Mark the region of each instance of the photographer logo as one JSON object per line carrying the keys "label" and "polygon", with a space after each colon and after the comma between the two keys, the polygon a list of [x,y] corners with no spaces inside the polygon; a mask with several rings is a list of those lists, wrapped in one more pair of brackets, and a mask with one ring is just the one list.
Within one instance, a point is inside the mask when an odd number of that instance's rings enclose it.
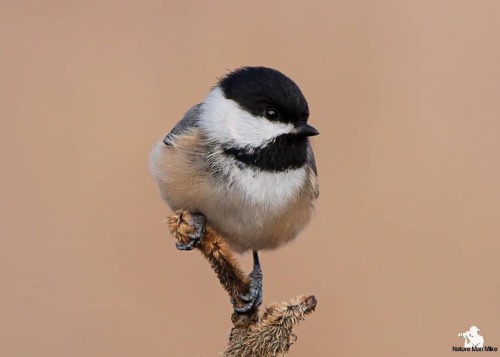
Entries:
{"label": "photographer logo", "polygon": [[490,345],[485,346],[484,343],[485,341],[483,336],[479,334],[480,329],[476,326],[471,326],[468,332],[458,333],[458,337],[462,337],[464,340],[464,347],[458,346],[453,346],[451,351],[468,352],[497,352],[499,348],[492,346],[488,346]]}

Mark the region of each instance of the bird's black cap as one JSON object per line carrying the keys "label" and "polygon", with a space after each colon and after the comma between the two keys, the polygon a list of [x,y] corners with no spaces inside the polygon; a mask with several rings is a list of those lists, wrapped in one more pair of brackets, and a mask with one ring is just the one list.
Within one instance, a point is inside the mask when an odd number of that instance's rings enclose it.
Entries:
{"label": "bird's black cap", "polygon": [[[308,104],[302,92],[295,82],[280,72],[274,69],[265,67],[243,67],[230,72],[220,79],[218,85],[222,90],[226,99],[231,99],[238,103],[242,108],[254,115],[267,117],[268,119],[293,124],[306,122],[309,116],[309,111]],[[275,115],[266,115],[267,109],[273,109],[278,112],[277,118]]]}
{"label": "bird's black cap", "polygon": [[293,124],[294,130],[289,133],[279,135],[264,146],[250,151],[237,147],[227,146],[223,147],[225,154],[233,157],[244,164],[266,171],[275,172],[299,168],[308,163],[315,170],[314,158],[308,159],[313,153],[307,154],[310,149],[308,137],[319,134],[318,130],[307,124],[309,110],[307,102],[300,89],[294,81],[275,69],[263,67],[242,67],[226,74],[218,83],[225,97],[235,101],[241,108],[254,115],[264,117],[269,120]]}

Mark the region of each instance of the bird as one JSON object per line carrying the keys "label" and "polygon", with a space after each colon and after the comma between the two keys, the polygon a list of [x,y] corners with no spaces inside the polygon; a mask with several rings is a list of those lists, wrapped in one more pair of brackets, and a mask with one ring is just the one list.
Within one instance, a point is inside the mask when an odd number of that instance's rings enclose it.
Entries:
{"label": "bird", "polygon": [[258,252],[276,249],[294,240],[310,221],[319,194],[318,173],[314,154],[309,138],[320,132],[308,123],[310,113],[308,103],[298,85],[291,79],[276,69],[262,66],[247,66],[237,68],[224,74],[210,90],[204,101],[192,106],[172,129],[153,146],[150,155],[150,168],[163,199],[172,210],[187,210],[192,214],[195,233],[191,235],[189,243],[176,243],[178,250],[191,250],[201,244],[207,223],[216,230],[233,251],[238,253],[253,252],[253,271],[249,274],[250,292],[239,297],[246,303],[238,308],[233,300],[234,310],[238,313],[245,313],[262,303],[262,271]]}

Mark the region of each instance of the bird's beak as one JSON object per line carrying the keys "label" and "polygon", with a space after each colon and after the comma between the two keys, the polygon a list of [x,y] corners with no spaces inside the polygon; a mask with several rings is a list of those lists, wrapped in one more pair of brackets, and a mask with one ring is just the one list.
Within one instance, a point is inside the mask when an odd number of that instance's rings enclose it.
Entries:
{"label": "bird's beak", "polygon": [[296,133],[303,136],[314,136],[319,134],[319,131],[310,125],[306,123],[302,123],[304,124],[300,124],[296,129]]}

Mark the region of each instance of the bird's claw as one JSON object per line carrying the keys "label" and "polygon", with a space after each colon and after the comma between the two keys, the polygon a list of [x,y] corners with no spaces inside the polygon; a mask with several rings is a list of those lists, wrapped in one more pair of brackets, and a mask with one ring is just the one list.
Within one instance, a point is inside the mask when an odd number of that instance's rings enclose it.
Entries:
{"label": "bird's claw", "polygon": [[179,242],[176,243],[176,249],[186,251],[192,250],[200,245],[203,238],[204,238],[206,230],[206,221],[205,216],[199,213],[191,213],[190,225],[194,228],[194,232],[190,234],[187,234],[187,238],[189,239],[187,243]]}
{"label": "bird's claw", "polygon": [[241,314],[246,313],[255,308],[259,307],[262,303],[263,296],[262,279],[262,272],[260,268],[253,271],[249,274],[250,282],[249,292],[246,294],[242,294],[238,295],[239,300],[243,301],[245,304],[239,307],[234,304],[236,303],[235,299],[230,299],[234,307],[234,311]]}
{"label": "bird's claw", "polygon": [[194,249],[197,244],[197,241],[193,240],[192,240],[185,244],[177,242],[176,244],[176,248],[179,250],[188,251]]}

